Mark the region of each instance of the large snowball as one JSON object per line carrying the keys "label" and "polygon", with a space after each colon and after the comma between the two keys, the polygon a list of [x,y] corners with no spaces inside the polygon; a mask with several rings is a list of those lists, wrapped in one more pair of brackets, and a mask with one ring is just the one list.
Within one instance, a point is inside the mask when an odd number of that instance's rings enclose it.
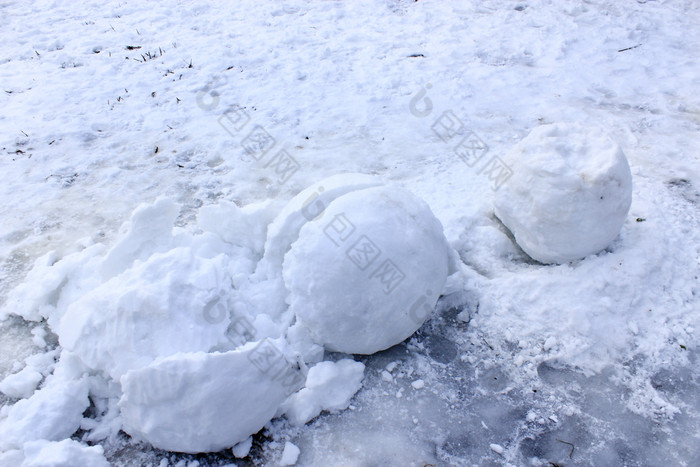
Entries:
{"label": "large snowball", "polygon": [[327,205],[322,216],[308,222],[301,228],[298,238],[284,258],[283,271],[284,280],[289,292],[288,301],[300,324],[306,327],[314,340],[329,350],[349,353],[370,354],[390,347],[404,340],[417,330],[432,310],[444,286],[448,272],[448,247],[441,225],[424,202],[405,190],[392,187],[373,187],[354,191],[338,197]]}
{"label": "large snowball", "polygon": [[505,161],[513,171],[512,177],[500,188],[495,197],[495,214],[512,232],[519,246],[531,257],[543,263],[560,263],[578,259],[603,250],[617,237],[628,213],[632,194],[632,177],[626,157],[619,146],[604,135],[601,130],[587,128],[580,125],[542,125],[533,131],[505,156]]}

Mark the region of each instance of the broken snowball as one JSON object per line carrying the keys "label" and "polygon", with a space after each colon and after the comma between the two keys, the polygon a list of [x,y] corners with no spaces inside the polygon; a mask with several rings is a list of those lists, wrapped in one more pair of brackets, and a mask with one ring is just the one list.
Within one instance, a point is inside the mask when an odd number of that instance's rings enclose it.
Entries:
{"label": "broken snowball", "polygon": [[158,360],[146,367],[130,371],[121,378],[123,395],[119,403],[125,431],[137,439],[145,439],[154,446],[164,450],[190,453],[219,451],[244,441],[270,421],[286,398],[303,384],[304,376],[288,359],[288,351],[283,339],[271,340],[267,339],[256,343],[250,343],[233,351],[222,353],[180,353]]}

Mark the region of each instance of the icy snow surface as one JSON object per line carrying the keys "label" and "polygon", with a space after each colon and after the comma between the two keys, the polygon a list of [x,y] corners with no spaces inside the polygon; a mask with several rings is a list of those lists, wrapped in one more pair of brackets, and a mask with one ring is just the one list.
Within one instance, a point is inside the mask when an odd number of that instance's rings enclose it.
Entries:
{"label": "icy snow surface", "polygon": [[[544,0],[323,2],[284,2],[87,2],[11,1],[0,4],[0,144],[2,165],[0,243],[0,379],[17,374],[0,384],[0,465],[71,465],[98,465],[103,455],[112,465],[272,465],[295,458],[297,465],[700,465],[700,360],[698,356],[700,249],[700,79],[700,5],[697,1],[549,2]],[[427,203],[459,260],[427,322],[405,342],[367,357],[324,352],[310,333],[294,323],[281,266],[306,224],[337,200],[378,184],[402,187]],[[543,265],[528,258],[493,212],[494,197],[517,168],[505,165],[505,155],[541,124],[572,123],[603,128],[627,156],[633,179],[632,204],[619,234],[601,253],[560,265]],[[236,351],[246,341],[272,343],[291,370],[272,382],[286,387],[251,408],[250,430],[271,415],[243,460],[228,449],[200,456],[162,451],[136,439],[171,440],[164,428],[202,448],[248,440],[242,432],[223,442],[198,430],[210,410],[220,410],[219,425],[238,409],[218,402],[237,377],[211,372],[210,359],[221,359],[237,369]],[[181,402],[167,427],[142,422],[172,398]],[[279,400],[298,388],[297,370],[319,383],[295,393],[297,413]],[[305,425],[292,424],[283,412],[313,417],[321,400],[328,410]],[[349,400],[358,372],[347,367],[350,358],[364,365],[361,389]],[[325,177],[352,172],[374,176],[330,179]],[[170,380],[169,367],[189,369]],[[132,394],[122,399],[122,380]],[[148,309],[148,321],[133,309]],[[148,392],[166,381],[164,392]]]}

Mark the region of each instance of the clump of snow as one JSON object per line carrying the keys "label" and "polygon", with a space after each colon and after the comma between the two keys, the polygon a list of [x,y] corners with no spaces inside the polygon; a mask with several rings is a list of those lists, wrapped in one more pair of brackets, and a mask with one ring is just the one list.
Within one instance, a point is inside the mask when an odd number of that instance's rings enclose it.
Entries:
{"label": "clump of snow", "polygon": [[15,449],[22,448],[27,441],[42,440],[58,441],[70,437],[80,426],[83,412],[89,407],[88,392],[88,381],[84,378],[76,378],[77,375],[61,376],[55,374],[47,380],[47,384],[33,394],[30,398],[21,400],[9,408],[7,415],[0,423],[0,450]]}
{"label": "clump of snow", "polygon": [[203,311],[207,305],[225,295],[232,285],[227,269],[227,258],[223,253],[212,258],[201,257],[190,246],[182,246],[163,253],[156,253],[90,291],[69,306],[58,327],[61,346],[79,355],[89,367],[105,371],[116,380],[128,370],[146,366],[158,357],[164,357],[179,352],[207,351],[226,340],[225,333],[230,320],[226,315],[218,316],[219,311],[212,311],[209,318]]}
{"label": "clump of snow", "polygon": [[288,441],[285,444],[281,458],[279,462],[280,466],[290,466],[295,465],[298,459],[300,453],[300,449],[294,444]]}
{"label": "clump of snow", "polygon": [[53,441],[39,440],[26,443],[23,448],[24,460],[20,467],[74,467],[79,466],[102,467],[109,467],[109,464],[105,458],[102,446],[87,446],[79,442],[69,439],[65,439],[61,441]]}
{"label": "clump of snow", "polygon": [[257,254],[262,254],[266,236],[267,225],[272,221],[276,213],[273,203],[267,202],[251,204],[240,208],[236,205],[223,199],[216,205],[201,206],[197,216],[197,222],[203,230],[215,233],[228,243],[249,248]]}
{"label": "clump of snow", "polygon": [[501,445],[497,444],[493,443],[495,444],[490,444],[489,446],[491,450],[498,454],[503,454],[504,450],[504,449]]}
{"label": "clump of snow", "polygon": [[232,451],[233,455],[237,458],[243,458],[249,455],[253,440],[251,435],[245,440],[240,442],[234,446],[233,445]]}
{"label": "clump of snow", "polygon": [[361,388],[364,371],[364,364],[348,359],[344,359],[336,362],[325,361],[317,364],[309,370],[304,388],[291,396],[285,404],[287,418],[295,425],[302,425],[319,415],[323,410],[338,411],[346,409],[355,393]]}
{"label": "clump of snow", "polygon": [[424,380],[420,379],[419,379],[412,382],[411,385],[414,388],[412,389],[418,390],[422,389],[425,387],[425,383]]}
{"label": "clump of snow", "polygon": [[307,328],[316,343],[324,345],[328,350],[359,354],[370,354],[390,347],[403,341],[419,328],[432,310],[445,284],[448,273],[449,248],[441,225],[424,202],[404,189],[392,187],[375,187],[351,192],[337,198],[326,206],[322,218],[308,222],[301,228],[298,238],[284,258],[283,275],[289,293],[287,300],[300,323]]}
{"label": "clump of snow", "polygon": [[15,398],[26,398],[32,395],[43,376],[37,371],[30,367],[26,367],[18,372],[8,376],[0,383],[0,391],[10,397]]}
{"label": "clump of snow", "polygon": [[508,153],[504,159],[514,173],[496,193],[494,201],[495,214],[513,234],[518,244],[529,256],[543,263],[562,263],[597,253],[608,246],[618,235],[631,205],[632,189],[632,178],[627,160],[619,145],[612,141],[600,130],[576,124],[554,124],[537,127]]}

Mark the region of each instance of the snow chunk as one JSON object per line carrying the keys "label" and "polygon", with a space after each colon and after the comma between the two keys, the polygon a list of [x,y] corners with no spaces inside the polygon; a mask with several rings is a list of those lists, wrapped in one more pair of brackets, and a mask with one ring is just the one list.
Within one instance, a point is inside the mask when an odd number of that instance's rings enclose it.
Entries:
{"label": "snow chunk", "polygon": [[216,205],[204,206],[200,208],[197,218],[198,225],[205,230],[216,234],[228,243],[249,248],[257,253],[262,255],[266,234],[267,226],[273,219],[275,212],[270,202],[252,204],[241,208],[231,202],[223,200]]}
{"label": "snow chunk", "polygon": [[29,442],[24,445],[24,461],[21,465],[21,467],[109,467],[109,463],[105,458],[102,446],[87,446],[71,439],[66,439],[59,442],[54,442],[43,440]]}
{"label": "snow chunk", "polygon": [[125,237],[109,252],[102,265],[101,269],[105,280],[126,270],[134,261],[146,259],[155,252],[165,251],[171,246],[173,225],[179,213],[179,206],[171,200],[166,198],[161,198],[151,205],[141,205],[133,214],[129,223],[124,226],[128,231]]}
{"label": "snow chunk", "polygon": [[21,400],[9,408],[8,416],[0,422],[0,450],[19,448],[26,442],[40,439],[55,441],[67,438],[77,431],[81,422],[83,412],[89,407],[88,392],[88,384],[86,379],[72,380],[68,376],[59,378],[54,375],[49,381],[45,387],[35,392],[30,398]]}
{"label": "snow chunk", "polygon": [[164,357],[180,352],[207,351],[226,340],[225,333],[230,320],[225,308],[210,306],[231,290],[225,254],[209,259],[196,256],[191,248],[179,247],[165,253],[155,254],[144,262],[140,262],[91,291],[69,306],[58,327],[59,341],[64,348],[74,351],[91,368],[103,370],[116,380],[128,370],[144,367],[158,357]]}
{"label": "snow chunk", "polygon": [[490,444],[489,446],[492,451],[500,455],[502,455],[504,451],[504,449],[501,445],[497,444]]}
{"label": "snow chunk", "polygon": [[12,398],[26,398],[30,397],[43,377],[39,372],[30,367],[26,367],[17,373],[7,376],[0,384],[0,391]]}
{"label": "snow chunk", "polygon": [[247,457],[249,453],[252,446],[253,439],[251,435],[247,439],[233,446],[232,451],[233,455],[237,458],[243,458]]}
{"label": "snow chunk", "polygon": [[0,313],[0,319],[3,319],[11,314],[15,314],[29,321],[40,321],[49,317],[49,324],[56,315],[60,314],[56,308],[61,306],[62,292],[71,276],[85,268],[91,259],[104,252],[104,245],[98,244],[93,244],[80,251],[59,260],[56,251],[51,251],[38,258],[34,263],[24,282],[11,291],[7,300],[7,305]]}
{"label": "snow chunk", "polygon": [[365,366],[361,363],[348,359],[344,359],[336,362],[325,361],[317,364],[309,370],[306,381],[306,387],[291,396],[285,404],[286,415],[293,425],[302,425],[319,415],[322,410],[337,411],[347,408],[353,396],[361,388]]}
{"label": "snow chunk", "polygon": [[513,170],[513,174],[496,193],[494,201],[495,214],[513,234],[519,246],[534,259],[543,263],[562,263],[600,252],[617,237],[625,221],[632,199],[632,177],[627,160],[620,147],[605,136],[602,130],[587,128],[577,124],[542,125],[535,129],[506,155],[504,161]]}
{"label": "snow chunk", "polygon": [[326,207],[322,218],[306,223],[302,228],[298,239],[284,258],[283,277],[289,292],[287,300],[300,323],[308,328],[314,340],[329,350],[347,353],[371,354],[402,342],[416,331],[432,311],[446,281],[448,270],[449,248],[440,223],[425,203],[406,190],[394,187],[374,187],[349,193],[334,200]]}
{"label": "snow chunk", "polygon": [[419,379],[412,382],[411,385],[415,390],[419,390],[425,387],[425,384],[423,380],[421,379]]}
{"label": "snow chunk", "polygon": [[159,360],[144,368],[130,371],[121,378],[123,395],[119,403],[126,432],[138,439],[143,438],[158,448],[171,451],[194,453],[217,451],[234,446],[260,430],[275,414],[290,392],[297,390],[304,378],[287,360],[283,339],[275,341],[266,340],[259,343],[250,343],[236,350],[223,353],[183,353]]}
{"label": "snow chunk", "polygon": [[297,446],[290,442],[286,442],[283,451],[282,456],[279,462],[280,466],[290,466],[295,465],[298,459],[300,453],[300,449]]}

